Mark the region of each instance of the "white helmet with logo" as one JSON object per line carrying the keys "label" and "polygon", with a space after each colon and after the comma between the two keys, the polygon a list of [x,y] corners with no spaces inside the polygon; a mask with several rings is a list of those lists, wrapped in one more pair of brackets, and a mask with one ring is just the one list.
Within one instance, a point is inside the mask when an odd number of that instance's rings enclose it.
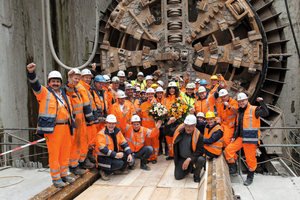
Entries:
{"label": "white helmet with logo", "polygon": [[117,76],[121,76],[121,77],[125,76],[125,72],[123,71],[118,71]]}
{"label": "white helmet with logo", "polygon": [[152,88],[148,88],[146,91],[146,93],[155,93],[155,90]]}
{"label": "white helmet with logo", "polygon": [[198,93],[206,92],[206,90],[204,86],[200,86],[198,89]]}
{"label": "white helmet with logo", "polygon": [[191,125],[196,124],[197,120],[195,116],[193,115],[189,115],[185,118],[184,123],[184,124]]}
{"label": "white helmet with logo", "polygon": [[126,98],[126,96],[124,92],[125,91],[120,90],[117,92],[117,98]]}
{"label": "white helmet with logo", "polygon": [[228,91],[225,89],[221,89],[219,92],[219,97],[222,97],[228,95]]}
{"label": "white helmet with logo", "polygon": [[158,87],[156,90],[156,92],[164,92],[163,88],[162,87]]}
{"label": "white helmet with logo", "polygon": [[201,117],[205,118],[204,113],[200,112],[198,112],[197,115],[197,117]]}
{"label": "white helmet with logo", "polygon": [[143,72],[138,72],[137,76],[144,76]]}
{"label": "white helmet with logo", "polygon": [[186,86],[186,89],[194,89],[195,87],[196,86],[192,83],[188,83]]}
{"label": "white helmet with logo", "polygon": [[60,72],[56,71],[51,71],[48,76],[48,81],[53,78],[58,78],[62,80],[62,76]]}
{"label": "white helmet with logo", "polygon": [[237,97],[237,101],[248,99],[247,95],[244,93],[239,93]]}
{"label": "white helmet with logo", "polygon": [[106,122],[115,123],[117,122],[116,116],[112,114],[108,115],[106,118]]}
{"label": "white helmet with logo", "polygon": [[110,82],[111,81],[109,76],[107,75],[103,75],[103,76],[107,82]]}
{"label": "white helmet with logo", "polygon": [[112,79],[113,84],[115,82],[120,82],[119,78],[116,76],[115,75]]}
{"label": "white helmet with logo", "polygon": [[172,81],[173,82],[169,82],[168,87],[177,87],[177,84],[176,83]]}
{"label": "white helmet with logo", "polygon": [[88,69],[83,69],[81,72],[82,77],[83,76],[88,75],[92,75],[91,71]]}
{"label": "white helmet with logo", "polygon": [[131,122],[140,122],[141,120],[139,116],[137,115],[133,115],[131,119]]}
{"label": "white helmet with logo", "polygon": [[78,68],[74,68],[71,70],[69,71],[74,71],[75,73],[75,75],[81,75],[81,73],[79,69]]}

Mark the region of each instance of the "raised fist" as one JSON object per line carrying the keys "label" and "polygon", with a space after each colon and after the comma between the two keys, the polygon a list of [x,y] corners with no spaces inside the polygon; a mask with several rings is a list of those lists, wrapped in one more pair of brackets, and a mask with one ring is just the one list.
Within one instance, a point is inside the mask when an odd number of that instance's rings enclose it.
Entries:
{"label": "raised fist", "polygon": [[29,73],[33,73],[35,71],[36,65],[33,63],[31,63],[27,65],[27,69]]}

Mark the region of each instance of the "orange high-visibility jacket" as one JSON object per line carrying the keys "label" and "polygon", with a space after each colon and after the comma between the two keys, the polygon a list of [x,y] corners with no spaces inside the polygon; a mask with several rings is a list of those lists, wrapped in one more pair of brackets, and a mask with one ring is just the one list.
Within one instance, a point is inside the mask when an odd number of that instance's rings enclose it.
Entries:
{"label": "orange high-visibility jacket", "polygon": [[117,97],[115,93],[111,91],[108,91],[108,88],[104,87],[103,88],[105,91],[106,99],[108,104],[108,108],[109,107],[116,102]]}
{"label": "orange high-visibility jacket", "polygon": [[139,99],[138,98],[134,98],[131,100],[130,100],[126,98],[126,100],[129,104],[133,114],[134,116],[136,114],[137,110],[140,110],[139,103]]}
{"label": "orange high-visibility jacket", "polygon": [[186,104],[185,103],[181,96],[178,96],[176,99],[175,95],[169,95],[169,96],[164,98],[164,104],[168,110],[169,111],[171,107],[171,104],[175,103],[175,99],[180,100],[182,104]]}
{"label": "orange high-visibility jacket", "polygon": [[[116,127],[120,128],[120,121],[123,116],[123,112],[121,110],[118,100],[117,101],[117,102],[109,107],[108,114],[108,115],[111,114],[115,115],[117,119]],[[128,107],[129,108],[129,112],[127,114],[125,120],[126,118],[126,123],[130,124],[131,118],[133,115],[130,108],[130,104],[126,101],[124,103],[124,107]]]}
{"label": "orange high-visibility jacket", "polygon": [[147,102],[142,103],[140,107],[141,109],[141,114],[142,126],[147,128],[151,128],[151,129],[155,127],[155,123],[154,119],[150,116],[149,117],[148,110],[152,105],[154,103],[156,103],[156,99],[153,99],[153,100],[151,103],[150,100],[145,101]]}
{"label": "orange high-visibility jacket", "polygon": [[[195,128],[193,133],[191,134],[193,135],[192,140],[192,150],[194,151],[196,150],[197,142],[201,133],[200,132],[197,128]],[[174,133],[173,140],[173,146],[174,144],[174,143],[177,137],[180,133],[181,130],[184,129],[185,125],[186,124],[182,124],[178,126]]]}
{"label": "orange high-visibility jacket", "polygon": [[[69,97],[65,95],[67,99],[63,98],[65,106],[59,106],[58,100],[54,96],[51,91],[50,93],[51,88],[48,89],[40,84],[36,76],[35,72],[31,73],[27,73],[30,84],[31,87],[36,97],[39,102],[39,116],[38,121],[37,134],[52,134],[54,130],[56,123],[68,123],[72,124],[72,121],[69,119],[73,116],[72,111],[71,103]],[[71,107],[67,108],[70,109],[71,116],[70,117],[69,111],[65,108],[68,107],[67,103]]]}
{"label": "orange high-visibility jacket", "polygon": [[99,168],[101,169],[110,170],[111,166],[111,160],[115,158],[116,154],[120,151],[120,146],[124,151],[127,154],[131,154],[132,152],[126,140],[123,135],[119,129],[115,127],[114,129],[114,133],[112,134],[116,134],[117,144],[117,151],[114,151],[114,144],[109,132],[107,128],[103,129],[97,134],[96,139],[96,148],[95,148],[97,156],[97,163]]}
{"label": "orange high-visibility jacket", "polygon": [[82,95],[78,92],[76,88],[72,87],[71,88],[69,83],[65,86],[66,90],[66,94],[69,96],[72,106],[73,114],[75,115],[79,113],[83,113],[83,99]]}
{"label": "orange high-visibility jacket", "polygon": [[208,111],[210,111],[214,112],[215,110],[214,106],[215,104],[216,99],[215,99],[214,95],[207,94],[206,98],[204,99],[202,99],[198,98],[196,102],[195,100],[195,107],[196,113],[200,112],[205,113]]}
{"label": "orange high-visibility jacket", "polygon": [[[220,155],[222,151],[223,143],[223,137],[217,141],[212,144],[204,144],[204,148],[211,153],[215,155]],[[203,138],[205,139],[209,139],[212,135],[215,132],[219,130],[223,131],[220,125],[217,124],[209,131],[210,130],[206,127],[205,126]]]}
{"label": "orange high-visibility jacket", "polygon": [[[243,124],[243,143],[249,143],[258,144],[260,139],[260,117],[257,119],[255,116],[255,111],[257,107],[258,106],[253,106],[248,103],[246,110],[244,111]],[[238,112],[236,119],[236,127],[238,127],[238,124],[239,114]]]}
{"label": "orange high-visibility jacket", "polygon": [[[209,94],[211,94],[211,95],[215,93],[216,92],[218,87],[219,87],[219,84],[217,84],[213,87],[212,85],[205,87],[210,90]],[[221,76],[219,80],[220,82],[220,80],[224,80],[224,88],[226,88],[227,84],[227,83],[223,76]]]}
{"label": "orange high-visibility jacket", "polygon": [[225,107],[223,103],[219,104],[221,105],[217,107],[217,111],[218,115],[216,119],[218,124],[219,122],[223,127],[223,125],[229,127],[229,128],[233,128],[235,127],[235,123],[236,115],[238,111],[238,102],[235,100],[231,98],[230,97],[228,102],[230,106],[230,108],[226,107],[224,110],[224,106]]}
{"label": "orange high-visibility jacket", "polygon": [[94,115],[93,111],[96,107],[95,104],[93,104],[92,96],[89,90],[90,86],[81,80],[80,81],[77,85],[76,88],[78,92],[79,93],[81,94],[83,103],[83,111],[85,115],[86,121],[88,123],[89,123],[96,120],[96,115]]}
{"label": "orange high-visibility jacket", "polygon": [[159,134],[159,130],[156,130],[155,128],[151,131],[152,130],[141,126],[138,132],[134,131],[132,126],[127,124],[126,123],[125,118],[122,118],[120,122],[121,130],[123,134],[129,145],[130,149],[134,152],[138,152],[144,145],[146,137],[150,138],[154,137]]}

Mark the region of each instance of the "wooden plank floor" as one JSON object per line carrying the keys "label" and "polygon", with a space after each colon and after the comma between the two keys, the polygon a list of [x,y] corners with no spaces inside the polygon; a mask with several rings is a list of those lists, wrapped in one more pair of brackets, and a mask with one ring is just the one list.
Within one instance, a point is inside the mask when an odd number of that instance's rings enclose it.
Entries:
{"label": "wooden plank floor", "polygon": [[174,161],[166,161],[164,156],[162,155],[158,157],[158,164],[147,164],[151,167],[150,171],[141,170],[139,167],[139,159],[137,159],[135,165],[136,169],[131,171],[126,175],[111,175],[109,181],[98,180],[91,186],[77,197],[76,200],[95,199],[114,199],[118,200],[122,199],[131,200],[129,199],[140,200],[144,200],[151,199],[149,200],[170,199],[185,199],[189,200],[198,199],[202,199],[203,193],[205,190],[201,187],[207,184],[205,180],[207,173],[202,170],[201,175],[201,183],[194,183],[192,174],[189,174],[185,179],[179,180],[175,180],[174,175]]}

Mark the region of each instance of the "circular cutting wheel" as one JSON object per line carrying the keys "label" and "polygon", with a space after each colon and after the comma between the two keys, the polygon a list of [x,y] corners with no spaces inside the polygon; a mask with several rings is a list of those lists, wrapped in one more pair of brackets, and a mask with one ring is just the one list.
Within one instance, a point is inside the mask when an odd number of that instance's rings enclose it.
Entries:
{"label": "circular cutting wheel", "polygon": [[113,74],[120,70],[143,71],[147,74],[153,73],[156,69],[160,69],[162,73],[161,79],[166,80],[168,68],[173,68],[173,74],[180,75],[190,72],[192,81],[199,77],[208,80],[212,74],[222,74],[227,82],[227,88],[232,97],[239,92],[245,92],[254,100],[258,95],[263,97],[267,103],[275,104],[279,97],[284,81],[286,69],[286,58],[291,55],[285,53],[285,42],[283,32],[283,27],[278,19],[279,14],[275,12],[272,6],[273,0],[253,0],[249,2],[245,0],[204,0],[200,1],[192,0],[154,0],[150,1],[144,0],[127,0],[119,1],[113,0],[104,14],[100,22],[99,53],[93,60],[101,65],[101,74]]}

